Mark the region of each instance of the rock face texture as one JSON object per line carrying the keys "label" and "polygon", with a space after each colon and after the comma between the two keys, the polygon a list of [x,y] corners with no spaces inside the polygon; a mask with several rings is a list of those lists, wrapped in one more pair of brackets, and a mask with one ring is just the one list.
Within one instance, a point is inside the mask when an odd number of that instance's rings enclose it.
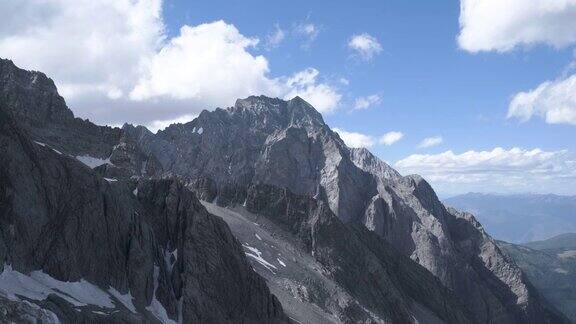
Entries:
{"label": "rock face texture", "polygon": [[32,139],[38,135],[17,123],[9,102],[3,98],[0,103],[0,249],[0,257],[4,270],[0,276],[0,315],[1,319],[19,322],[32,318],[53,322],[57,319],[63,322],[160,322],[181,321],[187,323],[283,323],[288,321],[279,302],[269,291],[264,280],[252,270],[238,242],[222,220],[208,213],[189,189],[176,180],[149,180],[115,181],[105,178],[73,157]]}
{"label": "rock face texture", "polygon": [[548,300],[568,317],[572,322],[576,322],[576,234],[569,233],[554,237],[548,240],[533,242],[522,245],[517,245],[501,241],[497,243],[503,251],[512,257],[538,289]]}
{"label": "rock face texture", "polygon": [[[10,61],[0,60],[0,149],[0,256],[6,265],[0,279],[0,291],[21,291],[9,285],[12,278],[40,280],[42,294],[27,297],[17,293],[0,296],[0,306],[15,316],[57,317],[73,322],[107,320],[120,322],[159,321],[218,323],[287,322],[281,304],[270,292],[264,280],[249,267],[251,263],[269,281],[275,293],[300,296],[307,309],[318,309],[329,322],[440,323],[561,323],[567,320],[546,304],[521,271],[499,248],[471,215],[445,208],[428,183],[418,176],[403,176],[364,149],[349,149],[315,109],[299,97],[286,101],[264,97],[251,97],[237,101],[234,107],[202,112],[198,118],[186,124],[175,124],[155,134],[140,126],[123,125],[122,129],[103,127],[75,118],[48,78],[41,73],[19,70]],[[224,221],[209,214],[191,191],[216,213],[234,224],[224,211],[237,208],[268,221],[272,227],[291,239],[282,241],[309,263],[301,265],[299,274],[288,273],[283,282],[265,271],[278,274],[253,246],[240,246]],[[77,283],[101,298],[88,302],[85,296],[70,297],[67,281]],[[265,232],[274,239],[275,230]]]}
{"label": "rock face texture", "polygon": [[513,323],[544,323],[557,321],[555,311],[549,311],[519,268],[505,256],[472,216],[447,209],[439,200],[430,185],[419,176],[403,176],[365,150],[347,148],[337,134],[331,131],[322,118],[309,104],[299,98],[288,101],[263,97],[250,97],[238,101],[234,107],[202,112],[198,118],[184,125],[173,125],[155,135],[142,136],[137,140],[145,153],[158,157],[163,169],[186,180],[204,200],[214,201],[221,205],[242,204],[246,199],[248,186],[252,183],[263,183],[323,201],[343,223],[359,223],[383,238],[402,253],[423,266],[464,301],[479,322]]}
{"label": "rock face texture", "polygon": [[[291,245],[301,256],[295,259],[284,249],[278,254],[284,261],[275,263],[276,252],[268,255],[268,260],[277,265],[273,270],[260,267],[264,276],[275,285],[287,285],[294,290],[305,289],[306,294],[293,293],[291,298],[300,298],[319,307],[333,317],[328,322],[365,322],[410,323],[415,319],[427,323],[475,323],[473,317],[461,302],[429,272],[398,252],[385,241],[359,224],[345,224],[335,216],[325,203],[308,197],[294,194],[287,190],[264,184],[255,184],[248,187],[244,209],[257,217],[264,218],[273,224],[269,230],[275,238],[286,236]],[[264,223],[251,228],[243,240],[251,246],[247,249],[257,248],[261,253],[283,244],[276,239],[267,244],[265,235],[258,236],[250,241],[250,236],[259,232]],[[309,267],[311,262],[313,268],[320,268],[321,277],[301,269]],[[211,207],[215,214],[227,218],[215,207]],[[238,227],[231,223],[233,231]],[[308,255],[313,261],[306,262]],[[299,321],[305,320],[294,314]]]}

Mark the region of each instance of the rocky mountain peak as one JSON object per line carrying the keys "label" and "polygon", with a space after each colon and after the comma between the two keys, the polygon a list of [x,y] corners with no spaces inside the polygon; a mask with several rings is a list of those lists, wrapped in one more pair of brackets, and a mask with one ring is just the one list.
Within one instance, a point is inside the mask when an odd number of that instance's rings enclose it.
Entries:
{"label": "rocky mountain peak", "polygon": [[324,120],[319,112],[314,109],[310,104],[298,96],[288,101],[276,98],[272,98],[264,96],[251,96],[244,99],[238,99],[233,107],[227,110],[232,117],[249,117],[251,122],[251,126],[257,127],[262,126],[267,127],[271,126],[273,127],[286,128],[292,126],[315,127],[321,127],[325,126]]}

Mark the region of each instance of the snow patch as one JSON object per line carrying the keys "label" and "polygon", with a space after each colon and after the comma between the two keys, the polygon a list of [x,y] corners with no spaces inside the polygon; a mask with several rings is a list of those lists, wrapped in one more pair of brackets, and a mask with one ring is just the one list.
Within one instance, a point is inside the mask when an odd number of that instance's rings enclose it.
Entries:
{"label": "snow patch", "polygon": [[46,145],[46,144],[41,142],[35,141],[33,142],[41,146],[45,147]]}
{"label": "snow patch", "polygon": [[108,164],[112,165],[111,161],[110,163],[110,158],[104,159],[102,159],[94,157],[88,155],[85,155],[81,156],[76,156],[75,158],[89,167],[93,169],[99,166],[104,164]]}
{"label": "snow patch", "polygon": [[251,252],[245,252],[245,254],[249,257],[253,259],[262,265],[274,274],[276,273],[271,269],[277,270],[277,267],[267,261],[263,258],[262,257],[262,252],[260,251],[256,248],[252,247],[247,244],[243,245],[243,247]]}
{"label": "snow patch", "polygon": [[259,235],[255,233],[255,235],[254,233],[255,237],[259,240],[263,240],[262,239]]}
{"label": "snow patch", "polygon": [[12,269],[11,265],[5,266],[0,276],[0,294],[5,296],[11,300],[19,300],[19,296],[25,297],[29,299],[41,301],[45,299],[51,294],[57,295],[73,305],[78,306],[94,305],[105,308],[115,308],[108,294],[96,286],[88,282],[83,279],[76,282],[65,282],[54,279],[49,275],[41,271],[33,271],[28,276]]}
{"label": "snow patch", "polygon": [[137,196],[138,194],[138,188],[135,188],[133,191],[134,196]]}
{"label": "snow patch", "polygon": [[131,294],[132,293],[122,294],[114,288],[109,288],[108,292],[117,299],[129,310],[133,313],[136,314],[137,312],[135,307],[133,303],[133,298]]}
{"label": "snow patch", "polygon": [[203,134],[203,130],[204,132],[203,127],[200,127],[197,132],[199,135]]}
{"label": "snow patch", "polygon": [[286,265],[283,261],[278,258],[277,259],[278,262],[281,266],[286,267]]}
{"label": "snow patch", "polygon": [[162,304],[159,301],[156,296],[156,291],[158,287],[158,281],[159,269],[156,265],[154,268],[154,293],[153,298],[150,305],[145,308],[162,323],[165,324],[177,324],[177,322],[169,318],[166,310]]}
{"label": "snow patch", "polygon": [[104,177],[105,180],[109,182],[115,182],[119,180],[112,178],[108,178]]}
{"label": "snow patch", "polygon": [[62,155],[62,152],[59,151],[53,148],[52,149],[53,151],[60,155]]}

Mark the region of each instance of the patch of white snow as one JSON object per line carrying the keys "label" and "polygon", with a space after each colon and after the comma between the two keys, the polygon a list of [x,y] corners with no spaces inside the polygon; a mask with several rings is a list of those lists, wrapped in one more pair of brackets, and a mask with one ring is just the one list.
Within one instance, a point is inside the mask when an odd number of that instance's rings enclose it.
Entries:
{"label": "patch of white snow", "polygon": [[75,158],[89,167],[93,169],[99,166],[104,164],[108,164],[112,165],[111,161],[110,163],[110,158],[104,159],[102,159],[86,155],[82,155],[84,156],[76,156]]}
{"label": "patch of white snow", "polygon": [[247,245],[243,245],[244,248],[250,251],[251,252],[245,252],[245,254],[253,259],[275,274],[275,272],[271,269],[277,270],[277,267],[267,261],[263,258],[262,257],[262,252],[257,249],[246,244]]}
{"label": "patch of white snow", "polygon": [[128,309],[133,313],[136,314],[137,312],[135,307],[133,303],[133,298],[131,294],[132,293],[122,294],[114,288],[109,288],[108,292],[117,299]]}
{"label": "patch of white snow", "polygon": [[76,282],[65,282],[57,280],[42,271],[35,271],[28,275],[23,274],[17,271],[13,270],[11,266],[4,266],[3,272],[0,275],[0,294],[1,294],[12,300],[19,300],[18,296],[22,296],[34,300],[44,300],[51,294],[55,294],[76,306],[94,305],[106,308],[115,308],[108,294],[96,286],[82,279]]}

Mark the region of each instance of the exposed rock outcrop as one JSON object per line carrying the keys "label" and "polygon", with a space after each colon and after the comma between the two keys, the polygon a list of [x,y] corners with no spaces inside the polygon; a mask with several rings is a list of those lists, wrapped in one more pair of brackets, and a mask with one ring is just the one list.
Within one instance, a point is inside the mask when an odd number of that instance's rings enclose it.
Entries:
{"label": "exposed rock outcrop", "polygon": [[[54,316],[65,322],[75,322],[105,320],[114,322],[171,321],[215,323],[257,323],[286,322],[281,305],[269,291],[263,279],[251,269],[239,244],[223,221],[209,214],[192,193],[176,180],[142,180],[136,185],[103,178],[74,158],[54,150],[46,144],[33,142],[1,106],[0,111],[0,240],[0,260],[4,266],[0,279],[0,291],[5,294],[0,304],[6,310],[4,319],[18,321],[31,317],[40,319]],[[82,298],[92,290],[91,298]]]}

